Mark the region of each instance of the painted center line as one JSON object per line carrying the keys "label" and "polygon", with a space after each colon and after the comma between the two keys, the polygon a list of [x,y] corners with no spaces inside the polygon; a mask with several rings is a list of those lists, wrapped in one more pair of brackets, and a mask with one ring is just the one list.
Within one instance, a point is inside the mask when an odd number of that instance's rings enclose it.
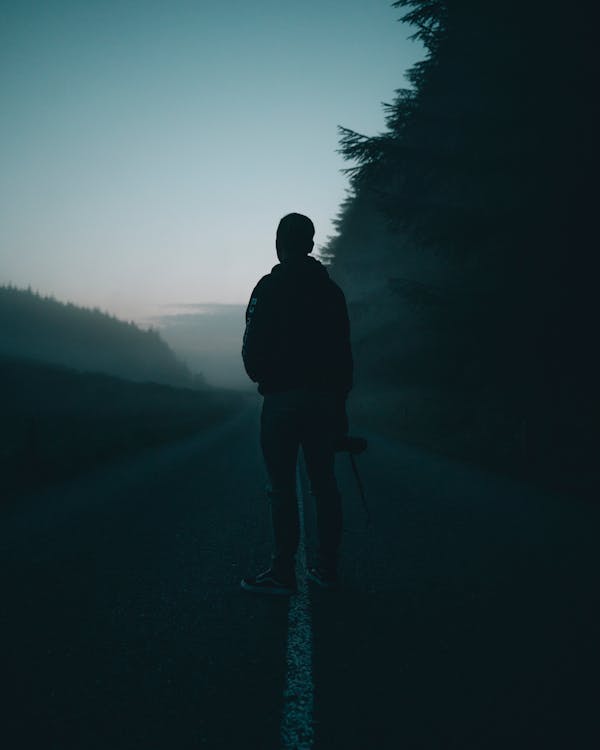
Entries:
{"label": "painted center line", "polygon": [[313,716],[314,708],[314,688],[312,662],[313,656],[313,643],[309,593],[306,578],[307,565],[306,560],[303,493],[300,478],[300,469],[298,464],[296,481],[300,524],[300,539],[298,553],[298,593],[291,597],[288,615],[288,634],[286,654],[286,680],[281,728],[282,747],[286,750],[311,750],[314,742]]}

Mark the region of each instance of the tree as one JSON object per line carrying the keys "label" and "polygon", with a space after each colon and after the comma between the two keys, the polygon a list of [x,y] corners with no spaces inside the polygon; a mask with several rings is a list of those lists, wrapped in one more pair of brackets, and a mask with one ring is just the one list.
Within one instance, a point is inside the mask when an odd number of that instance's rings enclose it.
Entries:
{"label": "tree", "polygon": [[[448,384],[493,393],[515,424],[543,419],[558,397],[572,416],[580,407],[569,393],[583,382],[591,399],[597,370],[590,341],[595,337],[598,260],[589,243],[595,232],[591,194],[597,171],[597,121],[592,112],[594,68],[592,26],[569,18],[561,3],[526,0],[519,5],[471,0],[400,0],[392,5],[407,11],[401,20],[414,26],[414,36],[425,45],[427,56],[407,74],[411,87],[398,90],[393,101],[385,105],[386,131],[374,137],[340,128],[340,151],[349,162],[350,196],[338,214],[337,233],[326,248],[334,257],[334,270],[349,279],[356,299],[370,295],[375,302],[390,293],[381,325],[389,335],[391,319],[400,324],[410,302],[428,322],[421,330],[422,353],[436,352],[436,369]],[[397,356],[388,357],[389,377],[401,384],[405,370],[401,343],[395,345]],[[432,304],[429,289],[444,288],[444,304]],[[362,281],[379,278],[379,294]],[[462,304],[450,303],[459,295]]]}

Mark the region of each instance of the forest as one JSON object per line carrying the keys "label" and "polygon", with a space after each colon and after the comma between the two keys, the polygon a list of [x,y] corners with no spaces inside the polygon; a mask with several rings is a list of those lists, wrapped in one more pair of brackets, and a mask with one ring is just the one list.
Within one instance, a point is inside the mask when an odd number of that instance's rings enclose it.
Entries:
{"label": "forest", "polygon": [[70,303],[59,302],[52,297],[39,295],[30,289],[21,289],[11,286],[0,286],[0,354],[57,364],[83,371],[100,372],[134,381],[145,381],[183,387],[201,387],[205,384],[201,375],[191,373],[186,365],[179,360],[154,329],[142,330],[133,323],[129,323],[96,309],[82,308]]}
{"label": "forest", "polygon": [[598,255],[595,246],[594,180],[597,167],[597,124],[593,109],[595,43],[584,3],[577,18],[557,2],[483,3],[472,0],[400,0],[394,4],[428,53],[408,74],[408,85],[398,89],[392,102],[385,104],[386,129],[375,136],[362,135],[345,126],[340,128],[340,150],[347,161],[350,189],[336,221],[337,232],[322,251],[348,295],[355,345],[358,384],[351,404],[357,419],[411,441],[464,458],[547,481],[586,489],[598,481],[595,453],[598,418],[596,343]]}

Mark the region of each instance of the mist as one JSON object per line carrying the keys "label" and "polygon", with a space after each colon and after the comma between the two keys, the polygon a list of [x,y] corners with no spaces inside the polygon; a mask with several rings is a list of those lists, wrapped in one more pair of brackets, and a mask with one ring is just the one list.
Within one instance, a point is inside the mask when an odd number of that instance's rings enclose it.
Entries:
{"label": "mist", "polygon": [[256,390],[256,385],[250,381],[244,370],[241,355],[241,347],[245,321],[246,305],[208,304],[170,305],[164,314],[140,320],[141,325],[150,324],[156,328],[162,338],[179,358],[184,361],[193,372],[201,372],[207,383],[213,386],[241,390]]}

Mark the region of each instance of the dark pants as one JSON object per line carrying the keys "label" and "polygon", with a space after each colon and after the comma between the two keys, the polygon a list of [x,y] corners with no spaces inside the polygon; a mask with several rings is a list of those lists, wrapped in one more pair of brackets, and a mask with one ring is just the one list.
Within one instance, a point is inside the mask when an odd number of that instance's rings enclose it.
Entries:
{"label": "dark pants", "polygon": [[293,571],[299,540],[299,517],[296,490],[296,470],[299,446],[302,445],[306,467],[316,505],[318,541],[318,564],[324,568],[335,571],[342,530],[342,515],[341,500],[334,474],[334,443],[339,427],[339,398],[329,393],[296,390],[265,395],[261,418],[261,445],[270,482],[271,513],[274,539],[273,570],[284,578]]}

